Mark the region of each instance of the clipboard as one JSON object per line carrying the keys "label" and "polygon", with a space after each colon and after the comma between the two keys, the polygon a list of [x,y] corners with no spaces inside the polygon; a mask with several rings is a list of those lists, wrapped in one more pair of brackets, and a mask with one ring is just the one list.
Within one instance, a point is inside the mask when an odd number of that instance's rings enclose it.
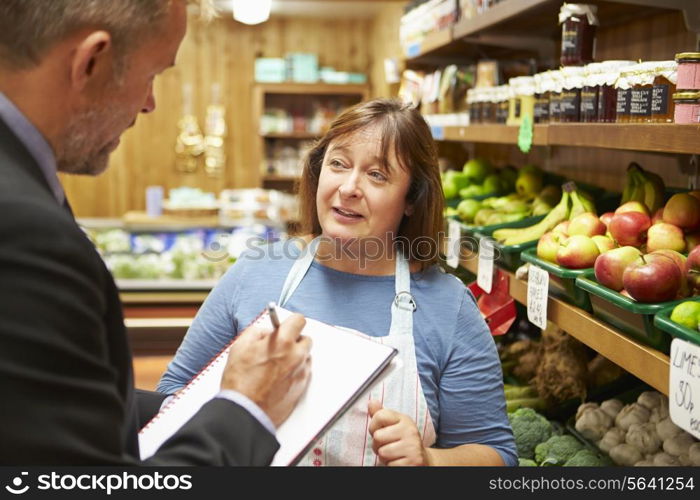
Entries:
{"label": "clipboard", "polygon": [[[311,378],[308,388],[289,417],[277,430],[276,436],[280,446],[271,465],[280,466],[294,465],[310,450],[313,445],[354,403],[358,398],[391,372],[398,361],[396,348],[382,344],[381,340],[308,318],[302,334],[312,338],[311,361]],[[180,429],[207,402],[219,393],[222,374],[234,339],[202,369],[184,388],[177,392],[169,403],[149,422],[139,432],[139,446],[142,460],[152,456],[163,443]],[[269,314],[265,310],[249,325],[271,330]],[[293,313],[282,308],[276,308],[282,322]]]}

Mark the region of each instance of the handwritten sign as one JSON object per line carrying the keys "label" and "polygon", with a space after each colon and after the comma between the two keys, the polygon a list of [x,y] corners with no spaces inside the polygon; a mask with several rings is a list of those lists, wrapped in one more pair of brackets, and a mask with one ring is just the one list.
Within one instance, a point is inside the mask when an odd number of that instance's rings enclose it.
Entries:
{"label": "handwritten sign", "polygon": [[448,237],[447,241],[446,264],[453,268],[457,268],[459,263],[459,259],[461,236],[461,229],[459,221],[452,219],[448,219]]}
{"label": "handwritten sign", "polygon": [[671,420],[678,426],[700,439],[700,347],[677,338],[672,341],[670,355],[669,408]]}
{"label": "handwritten sign", "polygon": [[492,291],[494,266],[494,249],[493,245],[494,241],[490,238],[484,237],[479,240],[479,252],[477,272],[477,284],[484,292],[489,293]]}
{"label": "handwritten sign", "polygon": [[528,114],[524,114],[521,119],[521,124],[519,130],[517,143],[519,148],[523,153],[527,153],[530,151],[533,139],[533,122],[532,117]]}
{"label": "handwritten sign", "polygon": [[537,266],[531,265],[528,272],[527,309],[528,320],[532,323],[540,328],[545,329],[547,325],[547,313],[548,295],[549,273]]}

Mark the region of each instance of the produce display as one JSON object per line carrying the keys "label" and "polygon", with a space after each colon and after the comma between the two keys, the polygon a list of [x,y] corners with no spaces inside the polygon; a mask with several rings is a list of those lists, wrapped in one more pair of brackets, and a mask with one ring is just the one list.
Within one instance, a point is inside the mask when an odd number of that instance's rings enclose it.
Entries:
{"label": "produce display", "polygon": [[589,402],[583,404],[578,408],[575,419],[575,429],[592,442],[602,451],[608,454],[615,464],[623,466],[700,466],[700,443],[694,437],[677,426],[670,419],[668,408],[668,398],[657,391],[646,391],[641,393],[635,402],[626,405],[618,399],[609,399],[601,403]]}
{"label": "produce display", "polygon": [[670,317],[671,321],[690,329],[697,330],[700,322],[700,302],[694,301],[686,301],[675,306]]}

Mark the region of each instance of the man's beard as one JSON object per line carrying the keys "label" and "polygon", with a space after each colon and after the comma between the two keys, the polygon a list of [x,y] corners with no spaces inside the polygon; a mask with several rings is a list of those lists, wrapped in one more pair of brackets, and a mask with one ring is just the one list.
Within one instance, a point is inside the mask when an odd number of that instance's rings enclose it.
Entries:
{"label": "man's beard", "polygon": [[105,121],[114,119],[114,111],[109,107],[98,110],[89,110],[71,118],[64,131],[60,156],[57,160],[58,171],[72,174],[99,175],[107,168],[110,152],[106,144],[99,147],[100,131],[105,129]]}

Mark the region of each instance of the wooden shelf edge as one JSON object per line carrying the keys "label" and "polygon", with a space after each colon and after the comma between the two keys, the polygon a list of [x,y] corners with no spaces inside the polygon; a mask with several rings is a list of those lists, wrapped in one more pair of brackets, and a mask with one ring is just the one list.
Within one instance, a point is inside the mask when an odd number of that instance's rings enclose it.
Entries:
{"label": "wooden shelf edge", "polygon": [[549,3],[552,0],[518,0],[517,5],[515,1],[508,1],[494,6],[482,13],[471,19],[464,19],[455,24],[453,31],[453,39],[459,39],[471,35],[479,33],[481,31],[494,26],[501,22],[512,18],[522,14],[528,10],[543,4]]}
{"label": "wooden shelf edge", "polygon": [[[554,146],[587,147],[682,154],[700,154],[700,125],[658,124],[594,124],[576,123],[570,124],[534,125],[533,146]],[[518,127],[494,124],[480,125],[433,127],[436,140],[491,143],[517,145]]]}
{"label": "wooden shelf edge", "polygon": [[411,44],[407,49],[404,55],[405,57],[405,61],[409,63],[414,62],[431,52],[450,44],[453,40],[452,27],[435,32],[427,34],[423,40],[419,43]]}
{"label": "wooden shelf edge", "polygon": [[[600,321],[581,309],[553,297],[549,297],[547,309],[548,319],[573,336],[625,370],[664,394],[668,395],[669,385],[669,357],[654,349],[639,343],[626,336],[618,330]],[[503,271],[510,277],[510,294],[517,302],[527,305],[527,283],[515,278],[514,272]],[[461,255],[460,266],[476,274],[478,261],[475,254],[470,255]]]}
{"label": "wooden shelf edge", "polygon": [[321,94],[344,95],[346,94],[366,96],[369,92],[369,84],[330,84],[321,82],[317,83],[285,82],[283,83],[259,83],[255,84],[264,94]]}

